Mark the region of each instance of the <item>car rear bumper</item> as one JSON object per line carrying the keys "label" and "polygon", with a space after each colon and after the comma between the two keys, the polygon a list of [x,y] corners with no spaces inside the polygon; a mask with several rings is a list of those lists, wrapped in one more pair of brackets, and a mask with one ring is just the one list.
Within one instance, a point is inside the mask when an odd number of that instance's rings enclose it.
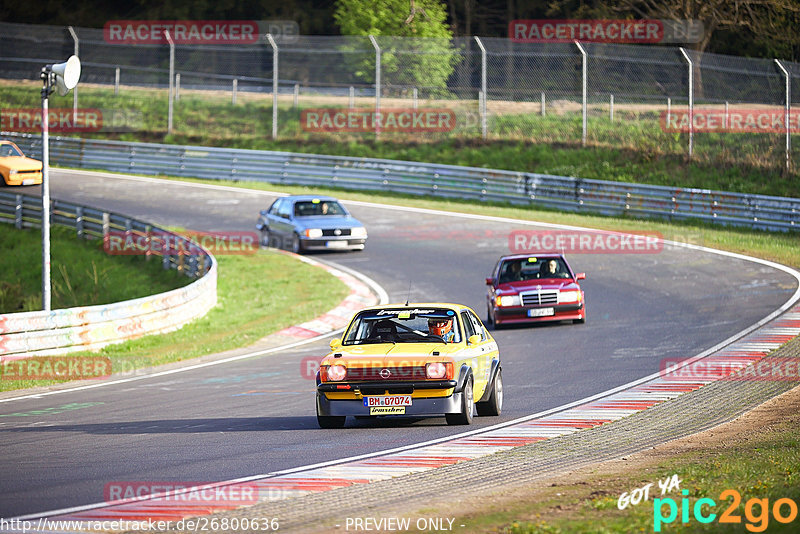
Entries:
{"label": "car rear bumper", "polygon": [[[583,303],[576,304],[566,304],[550,306],[518,306],[505,308],[499,307],[495,307],[495,320],[497,324],[506,324],[538,322],[585,319],[585,308]],[[553,308],[553,315],[537,316],[531,317],[528,310],[537,310]]]}
{"label": "car rear bumper", "polygon": [[[446,397],[413,398],[411,406],[405,406],[403,412],[394,414],[388,413],[380,415],[414,416],[439,416],[452,413],[461,413],[462,392],[458,392]],[[324,416],[370,416],[370,408],[364,405],[362,399],[344,400],[329,400],[324,393],[317,392],[317,414]]]}

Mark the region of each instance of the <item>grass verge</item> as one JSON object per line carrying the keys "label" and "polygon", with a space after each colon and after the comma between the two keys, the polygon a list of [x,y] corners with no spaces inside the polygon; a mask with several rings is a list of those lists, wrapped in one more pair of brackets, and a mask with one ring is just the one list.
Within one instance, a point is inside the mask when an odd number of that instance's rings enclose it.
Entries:
{"label": "grass verge", "polygon": [[[148,336],[107,347],[98,352],[76,352],[70,356],[106,356],[111,358],[113,372],[126,371],[165,364],[250,345],[262,337],[286,327],[311,319],[333,308],[350,293],[348,288],[327,272],[282,254],[263,250],[251,256],[218,256],[218,304],[205,316],[172,333]],[[0,391],[4,391],[56,384],[51,380],[0,380]],[[136,270],[129,277],[139,276],[146,290],[145,295],[157,292],[149,276]],[[118,285],[127,286],[129,278],[124,275]],[[108,260],[115,262],[122,257],[115,257]]]}

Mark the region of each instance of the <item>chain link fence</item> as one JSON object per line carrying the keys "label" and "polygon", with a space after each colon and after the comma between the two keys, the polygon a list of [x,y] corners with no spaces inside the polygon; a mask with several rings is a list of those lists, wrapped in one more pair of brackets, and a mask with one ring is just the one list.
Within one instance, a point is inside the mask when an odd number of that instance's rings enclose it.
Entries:
{"label": "chain link fence", "polygon": [[[17,80],[37,80],[42,65],[62,61],[78,49],[83,68],[78,94],[60,99],[55,106],[98,108],[104,116],[101,130],[118,132],[145,130],[191,136],[208,129],[195,112],[201,101],[229,118],[228,128],[242,134],[283,139],[319,139],[354,140],[369,138],[424,141],[450,138],[512,140],[631,149],[647,157],[687,157],[701,162],[795,171],[799,148],[790,144],[799,122],[790,102],[800,100],[800,63],[719,55],[666,46],[589,43],[522,43],[500,38],[457,38],[450,40],[389,37],[322,36],[260,37],[257,43],[232,45],[117,44],[106,41],[103,30],[0,23],[0,75],[6,88]],[[13,109],[39,107],[38,92],[12,93],[3,99],[3,130],[13,131]],[[175,107],[175,121],[168,123],[168,107]]]}

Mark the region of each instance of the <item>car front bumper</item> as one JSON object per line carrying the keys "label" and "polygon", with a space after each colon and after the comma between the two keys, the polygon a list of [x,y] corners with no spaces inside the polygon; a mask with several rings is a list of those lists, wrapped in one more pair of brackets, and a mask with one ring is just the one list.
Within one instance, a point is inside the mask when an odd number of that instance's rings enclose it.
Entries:
{"label": "car front bumper", "polygon": [[[585,308],[583,302],[574,304],[565,304],[549,306],[531,306],[495,307],[495,320],[497,324],[508,324],[568,320],[585,319]],[[552,307],[553,313],[549,315],[535,316],[531,316],[529,310],[544,310]]]}
{"label": "car front bumper", "polygon": [[332,251],[341,250],[363,250],[365,247],[366,238],[336,237],[326,237],[314,239],[304,238],[300,238],[302,250],[313,251],[317,251],[328,250]]}
{"label": "car front bumper", "polygon": [[[375,417],[389,415],[405,417],[412,416],[441,416],[445,414],[460,413],[462,402],[462,392],[456,392],[449,396],[443,397],[413,398],[412,405],[403,407],[404,413],[393,414],[371,415]],[[343,399],[331,400],[322,392],[317,392],[317,413],[322,416],[362,416],[367,417],[371,416],[369,407],[365,406],[362,399]]]}

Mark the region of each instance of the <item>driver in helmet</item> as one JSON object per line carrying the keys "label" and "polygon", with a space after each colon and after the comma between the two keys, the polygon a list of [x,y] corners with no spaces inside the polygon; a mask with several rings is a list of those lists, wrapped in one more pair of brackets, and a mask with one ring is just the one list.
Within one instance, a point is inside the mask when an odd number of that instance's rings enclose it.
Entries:
{"label": "driver in helmet", "polygon": [[452,342],[455,338],[455,332],[453,329],[453,318],[444,317],[430,318],[428,321],[429,333],[436,335],[442,338],[444,342]]}

